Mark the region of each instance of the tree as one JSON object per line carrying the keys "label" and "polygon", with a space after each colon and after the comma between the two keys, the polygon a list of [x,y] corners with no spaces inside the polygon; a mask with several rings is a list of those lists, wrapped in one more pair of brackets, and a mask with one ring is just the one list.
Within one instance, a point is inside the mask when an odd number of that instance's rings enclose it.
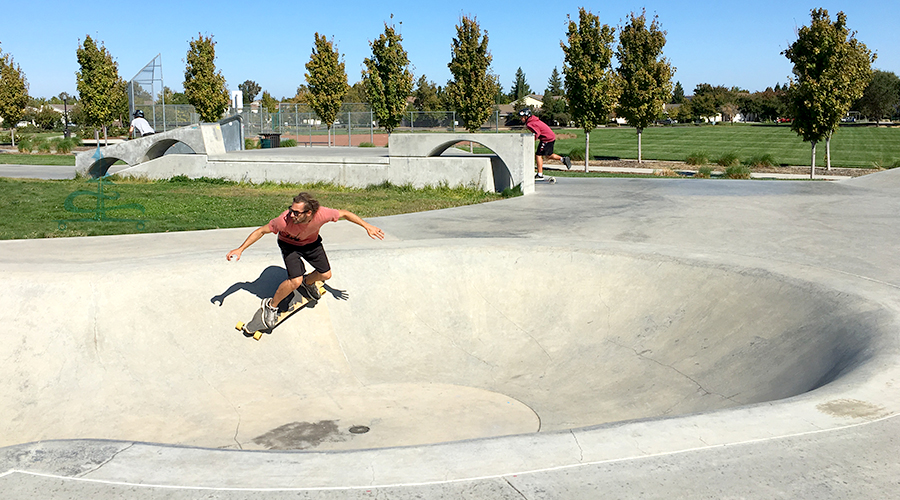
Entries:
{"label": "tree", "polygon": [[578,24],[569,17],[567,36],[568,45],[561,41],[564,58],[563,72],[565,76],[565,94],[568,108],[574,122],[585,131],[585,171],[587,171],[589,159],[590,132],[597,126],[606,123],[615,106],[618,94],[618,81],[611,64],[615,29],[605,24],[600,26],[599,17],[580,7]]}
{"label": "tree", "polygon": [[672,98],[670,102],[673,104],[681,104],[684,102],[685,98],[684,94],[684,90],[680,81],[677,81],[674,86]]}
{"label": "tree", "polygon": [[454,79],[448,82],[446,91],[448,101],[455,110],[469,132],[475,132],[491,116],[496,95],[499,91],[498,79],[490,70],[492,57],[488,49],[488,35],[485,30],[483,37],[476,19],[464,16],[456,27],[457,35],[452,42],[452,58],[448,66]]}
{"label": "tree", "polygon": [[900,105],[900,79],[895,73],[875,70],[871,81],[864,91],[862,97],[857,101],[856,108],[861,114],[869,119],[879,120],[885,117],[889,117],[897,112],[898,105]]}
{"label": "tree", "polygon": [[243,104],[246,106],[253,102],[258,94],[262,89],[260,85],[256,82],[248,79],[246,80],[238,86],[242,93]]}
{"label": "tree", "polygon": [[3,54],[0,58],[0,117],[5,125],[9,125],[12,145],[15,146],[15,139],[14,134],[16,125],[23,117],[28,101],[28,84],[26,78],[19,65],[15,63],[13,57],[9,54]]}
{"label": "tree", "polygon": [[616,55],[619,62],[618,73],[623,86],[616,112],[636,129],[638,137],[638,160],[642,163],[642,131],[662,114],[665,103],[670,100],[672,93],[671,79],[674,69],[666,58],[660,57],[666,42],[666,32],[661,30],[656,15],[648,27],[644,10],[640,16],[631,13],[630,22],[621,30],[619,44]]}
{"label": "tree", "polygon": [[563,81],[556,67],[554,67],[550,77],[549,76],[547,87],[544,92],[544,96],[550,95],[553,96],[565,96],[565,91],[563,87]]}
{"label": "tree", "polygon": [[833,24],[827,10],[819,8],[811,10],[811,23],[799,30],[797,40],[782,53],[794,64],[794,76],[788,89],[788,98],[792,119],[792,129],[811,145],[811,178],[815,176],[815,152],[817,143],[826,139],[828,165],[830,169],[830,137],[849,110],[851,104],[861,97],[871,78],[871,64],[875,58],[865,45],[855,39],[855,32],[848,31],[845,13],[839,12]]}
{"label": "tree", "polygon": [[366,68],[363,72],[366,94],[375,118],[379,125],[390,133],[402,120],[407,107],[407,99],[413,90],[413,76],[410,70],[407,53],[402,46],[402,36],[394,31],[394,27],[385,23],[384,33],[370,43],[373,57],[364,59]]}
{"label": "tree", "polygon": [[125,81],[118,75],[117,64],[102,43],[99,48],[91,37],[86,35],[84,42],[79,47],[76,52],[80,70],[76,74],[76,83],[78,92],[81,98],[81,115],[86,125],[96,128],[103,128],[105,135],[106,126],[112,123],[116,116],[127,115],[127,109],[128,105]]}
{"label": "tree", "polygon": [[526,80],[525,74],[521,67],[519,67],[515,75],[515,79],[510,90],[509,97],[511,101],[521,101],[525,96],[530,95],[532,91]]}
{"label": "tree", "polygon": [[214,122],[219,120],[224,112],[230,106],[230,97],[226,87],[226,81],[220,70],[216,72],[215,61],[215,43],[212,36],[206,37],[198,33],[198,39],[190,41],[190,48],[186,57],[185,77],[183,86],[189,103],[194,106],[202,121],[207,122]]}
{"label": "tree", "polygon": [[415,90],[413,94],[413,105],[417,111],[437,111],[441,110],[443,104],[438,93],[438,87],[432,82],[428,81],[423,74],[417,81]]}
{"label": "tree", "polygon": [[310,60],[306,65],[307,72],[305,76],[309,92],[307,96],[308,103],[313,110],[326,125],[329,133],[329,145],[331,145],[331,131],[342,103],[342,99],[349,89],[344,63],[340,59],[340,55],[332,42],[327,40],[324,35],[320,35],[316,32],[314,45]]}
{"label": "tree", "polygon": [[261,100],[261,106],[265,109],[270,113],[275,113],[278,111],[278,107],[279,103],[268,91],[264,91]]}

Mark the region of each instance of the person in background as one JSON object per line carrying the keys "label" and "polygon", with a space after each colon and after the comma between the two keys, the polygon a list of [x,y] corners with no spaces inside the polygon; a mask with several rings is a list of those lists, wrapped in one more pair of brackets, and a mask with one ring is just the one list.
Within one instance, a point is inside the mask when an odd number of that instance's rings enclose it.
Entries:
{"label": "person in background", "polygon": [[568,156],[564,157],[553,153],[554,145],[556,137],[554,132],[543,122],[537,117],[533,115],[531,109],[525,108],[518,113],[528,130],[532,131],[535,135],[539,143],[536,153],[536,160],[537,172],[534,179],[543,179],[543,164],[545,160],[549,159],[561,161],[565,165],[567,169],[571,169],[571,162]]}

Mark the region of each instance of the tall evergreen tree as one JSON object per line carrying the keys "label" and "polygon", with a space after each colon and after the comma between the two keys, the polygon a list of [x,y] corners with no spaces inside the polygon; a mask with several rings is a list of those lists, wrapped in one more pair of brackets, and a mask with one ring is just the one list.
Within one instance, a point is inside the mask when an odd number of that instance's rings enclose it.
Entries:
{"label": "tall evergreen tree", "polygon": [[513,83],[509,95],[511,101],[518,101],[531,94],[532,91],[526,80],[525,74],[521,67],[519,67],[515,75],[515,79]]}
{"label": "tall evergreen tree", "polygon": [[394,27],[385,23],[384,33],[371,43],[372,57],[364,60],[366,68],[363,72],[366,94],[378,124],[390,134],[395,127],[401,123],[407,107],[407,99],[413,90],[413,76],[410,70],[407,53],[402,46],[402,36],[394,31]]}
{"label": "tall evergreen tree", "polygon": [[310,60],[306,65],[307,72],[305,76],[309,92],[307,96],[308,103],[312,109],[327,126],[329,133],[329,146],[331,143],[330,133],[342,104],[343,98],[350,88],[347,82],[347,76],[345,70],[345,65],[341,60],[339,52],[331,41],[327,40],[325,36],[316,32],[314,45]]}
{"label": "tall evergreen tree", "polygon": [[568,108],[574,122],[585,131],[585,172],[588,168],[590,141],[590,132],[598,125],[605,124],[616,103],[618,88],[616,76],[611,67],[615,29],[605,24],[600,26],[599,17],[580,7],[578,24],[569,17],[567,36],[568,45],[560,42],[565,55],[563,70]]}
{"label": "tall evergreen tree", "polygon": [[684,90],[680,81],[677,81],[673,89],[671,103],[676,104],[680,104],[684,102],[685,97]]}
{"label": "tall evergreen tree", "polygon": [[184,85],[185,93],[190,104],[194,106],[202,121],[209,122],[218,121],[230,104],[230,97],[226,87],[226,81],[220,70],[216,72],[215,61],[215,43],[212,36],[206,37],[199,33],[197,40],[191,40],[186,62]]}
{"label": "tall evergreen tree", "polygon": [[446,91],[448,101],[458,114],[468,131],[475,133],[491,115],[499,85],[496,76],[489,71],[492,57],[488,49],[488,35],[486,30],[483,37],[476,19],[463,16],[457,28],[457,37],[452,40],[452,58],[448,66],[454,79],[448,82]]}
{"label": "tall evergreen tree", "polygon": [[[793,72],[795,76],[788,89],[788,100],[792,118],[792,129],[811,145],[811,177],[815,177],[815,164],[816,144],[824,139],[829,147],[831,134],[837,129],[841,118],[847,114],[852,103],[861,97],[871,78],[871,64],[876,58],[855,36],[847,27],[845,14],[839,11],[836,21],[832,22],[827,10],[820,8],[811,10],[811,23],[799,30],[797,40],[782,53],[794,64]],[[830,153],[828,163],[830,169]]]}
{"label": "tall evergreen tree", "polygon": [[0,118],[5,126],[10,128],[12,145],[15,146],[15,126],[23,118],[28,102],[28,84],[26,78],[19,65],[15,63],[13,57],[9,54],[4,54],[0,51],[0,89]]}
{"label": "tall evergreen tree", "polygon": [[563,81],[557,68],[558,67],[554,67],[550,77],[549,76],[547,87],[545,91],[544,90],[544,95],[558,96],[562,96],[566,93],[563,87]]}
{"label": "tall evergreen tree", "polygon": [[76,86],[81,99],[80,103],[82,116],[85,124],[96,129],[100,127],[104,128],[113,122],[117,115],[122,116],[127,114],[127,101],[126,84],[118,73],[117,64],[102,43],[99,48],[88,34],[76,52],[80,69],[76,74]]}
{"label": "tall evergreen tree", "polygon": [[672,94],[672,85],[671,78],[674,71],[668,60],[662,57],[662,50],[666,42],[666,32],[660,29],[658,18],[654,17],[648,27],[645,11],[639,16],[632,12],[629,23],[621,30],[619,44],[616,55],[619,62],[618,73],[623,86],[616,112],[636,129],[638,138],[638,161],[642,163],[642,131],[659,117]]}

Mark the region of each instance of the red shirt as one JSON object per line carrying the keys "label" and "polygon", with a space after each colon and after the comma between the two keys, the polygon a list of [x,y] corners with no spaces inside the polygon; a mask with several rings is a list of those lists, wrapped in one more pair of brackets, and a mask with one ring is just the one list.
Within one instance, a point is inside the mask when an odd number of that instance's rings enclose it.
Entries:
{"label": "red shirt", "polygon": [[327,222],[335,222],[339,220],[341,214],[338,210],[320,206],[316,213],[308,223],[295,224],[289,215],[289,210],[284,211],[280,216],[273,219],[269,222],[268,226],[271,231],[278,233],[279,239],[292,244],[300,246],[315,242],[318,237],[320,228]]}
{"label": "red shirt", "polygon": [[555,134],[548,125],[547,125],[538,118],[533,115],[526,120],[526,127],[536,135],[538,140],[545,143],[555,141]]}

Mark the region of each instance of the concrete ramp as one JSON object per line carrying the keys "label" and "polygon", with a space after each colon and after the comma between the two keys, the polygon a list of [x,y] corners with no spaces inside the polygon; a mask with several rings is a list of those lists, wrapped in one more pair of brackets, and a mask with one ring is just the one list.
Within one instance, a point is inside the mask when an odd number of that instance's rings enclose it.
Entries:
{"label": "concrete ramp", "polygon": [[169,235],[122,237],[137,250],[87,258],[83,263],[46,264],[23,271],[7,265],[0,279],[0,310],[6,311],[7,341],[0,346],[0,403],[0,447],[37,441],[91,438],[232,449],[355,450],[583,428],[628,420],[675,416],[792,398],[841,379],[868,361],[890,325],[878,308],[860,298],[768,272],[651,255],[488,239],[383,244],[376,249],[333,248],[329,253],[335,275],[318,306],[302,310],[257,343],[233,328],[238,319],[246,321],[285,276],[276,250],[248,252],[239,263],[226,263],[223,250],[140,257],[141,238],[165,238]]}
{"label": "concrete ramp", "polygon": [[850,179],[844,182],[851,186],[887,190],[900,191],[900,168],[896,168]]}

